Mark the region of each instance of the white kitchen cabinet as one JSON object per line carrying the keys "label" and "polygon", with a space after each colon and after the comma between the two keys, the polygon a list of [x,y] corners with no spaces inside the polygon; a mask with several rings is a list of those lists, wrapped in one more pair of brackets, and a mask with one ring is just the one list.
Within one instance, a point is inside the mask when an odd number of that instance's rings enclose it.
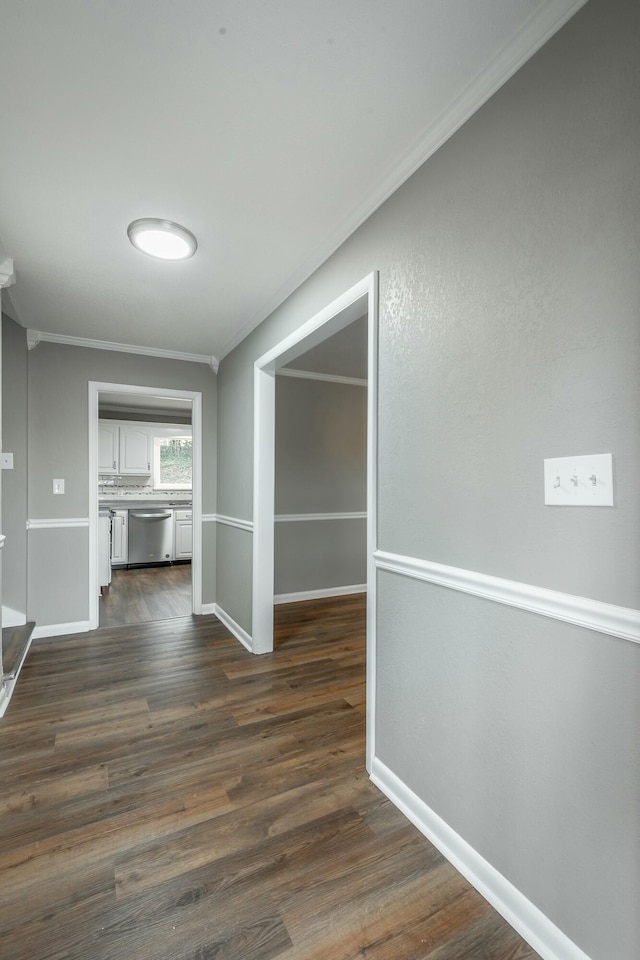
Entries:
{"label": "white kitchen cabinet", "polygon": [[139,476],[151,474],[151,469],[153,446],[153,435],[148,427],[138,426],[129,426],[121,425],[119,431],[119,475],[135,475]]}
{"label": "white kitchen cabinet", "polygon": [[115,510],[112,512],[111,527],[111,566],[127,565],[128,560],[128,510]]}
{"label": "white kitchen cabinet", "polygon": [[174,560],[188,559],[192,558],[193,529],[192,516],[192,510],[176,510],[174,514]]}
{"label": "white kitchen cabinet", "polygon": [[100,511],[98,525],[99,561],[98,565],[99,581],[99,588],[110,586],[111,580],[110,547],[109,539],[110,519],[108,512],[104,511]]}
{"label": "white kitchen cabinet", "polygon": [[119,428],[117,424],[109,421],[99,421],[98,430],[98,473],[103,475],[108,474],[115,475],[118,469],[119,449]]}

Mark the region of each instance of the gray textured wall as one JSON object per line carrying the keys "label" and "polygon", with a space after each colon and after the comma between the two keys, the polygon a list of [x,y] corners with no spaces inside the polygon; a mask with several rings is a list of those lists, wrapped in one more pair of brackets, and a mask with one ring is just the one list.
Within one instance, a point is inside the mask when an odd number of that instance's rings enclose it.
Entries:
{"label": "gray textured wall", "polygon": [[[378,545],[382,549],[637,608],[640,582],[639,516],[640,436],[636,426],[640,387],[640,156],[638,47],[640,7],[635,0],[592,0],[265,322],[220,365],[219,512],[252,517],[252,365],[254,360],[371,270],[380,270]],[[378,756],[595,960],[635,960],[640,953],[640,817],[640,749],[637,742],[639,646],[517,611],[504,612],[492,604],[386,575],[381,581],[378,616]],[[593,452],[614,452],[617,496],[614,509],[543,507],[542,458]],[[225,564],[224,543],[217,564]]]}
{"label": "gray textured wall", "polygon": [[[366,480],[367,390],[363,387],[316,380],[276,377],[275,436],[275,514],[295,514],[361,512],[366,510]],[[276,595],[366,583],[366,519],[278,522],[275,528],[274,578]]]}
{"label": "gray textured wall", "polygon": [[[216,378],[207,365],[42,342],[29,353],[29,457],[28,514],[31,519],[87,517],[89,512],[88,457],[88,381],[97,381],[198,391],[203,394],[203,513],[214,513],[216,508]],[[30,530],[28,590],[29,615],[42,624],[85,620],[88,614],[86,582],[70,568],[62,586],[57,583],[50,571],[60,563],[57,541],[60,530]],[[203,603],[214,602],[215,570],[203,570]],[[76,554],[88,562],[88,530],[80,528]],[[52,495],[53,477],[66,479],[65,496]],[[211,554],[211,538],[208,533],[206,556]],[[65,619],[57,619],[64,607]],[[61,590],[64,604],[57,597]]]}
{"label": "gray textured wall", "polygon": [[14,469],[2,471],[2,531],[7,538],[2,554],[3,577],[2,584],[2,605],[24,614],[27,608],[26,594],[27,586],[26,574],[27,540],[26,524],[27,514],[27,351],[25,330],[4,314],[2,320],[2,450],[14,453]]}
{"label": "gray textured wall", "polygon": [[322,381],[276,377],[275,438],[275,512],[285,514],[331,512],[353,512],[366,510],[366,421],[367,390],[362,387]]}

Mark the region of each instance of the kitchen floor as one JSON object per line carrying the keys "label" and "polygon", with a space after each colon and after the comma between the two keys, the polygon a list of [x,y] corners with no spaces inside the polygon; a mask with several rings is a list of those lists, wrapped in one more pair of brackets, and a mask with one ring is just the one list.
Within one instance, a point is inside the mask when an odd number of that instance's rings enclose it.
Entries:
{"label": "kitchen floor", "polygon": [[192,609],[191,563],[180,563],[167,566],[157,566],[129,569],[116,569],[112,571],[112,581],[109,588],[103,588],[100,604],[100,627],[109,627],[190,616]]}

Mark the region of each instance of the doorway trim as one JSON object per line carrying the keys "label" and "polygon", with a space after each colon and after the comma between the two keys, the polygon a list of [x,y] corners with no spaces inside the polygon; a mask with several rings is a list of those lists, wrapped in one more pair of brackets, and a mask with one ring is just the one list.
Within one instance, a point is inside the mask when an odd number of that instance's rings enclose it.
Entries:
{"label": "doorway trim", "polygon": [[375,749],[374,738],[376,655],[375,633],[376,619],[376,574],[374,556],[377,545],[377,381],[378,273],[373,271],[254,362],[254,445],[252,618],[252,650],[256,655],[273,651],[275,475],[275,376],[277,370],[367,313],[368,321],[367,471],[367,597],[366,696],[367,766],[369,772]]}
{"label": "doorway trim", "polygon": [[103,392],[145,396],[156,396],[188,400],[192,402],[193,461],[192,465],[193,541],[192,574],[192,612],[199,615],[202,611],[202,393],[168,388],[89,381],[88,386],[88,479],[89,501],[89,630],[96,629],[99,625],[98,545],[98,420],[99,394]]}

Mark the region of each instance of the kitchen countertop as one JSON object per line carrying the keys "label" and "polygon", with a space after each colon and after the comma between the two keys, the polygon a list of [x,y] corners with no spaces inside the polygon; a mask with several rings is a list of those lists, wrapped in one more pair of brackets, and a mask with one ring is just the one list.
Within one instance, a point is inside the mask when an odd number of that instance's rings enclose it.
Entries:
{"label": "kitchen countertop", "polygon": [[119,497],[121,498],[107,498],[99,500],[99,509],[117,509],[138,508],[142,505],[149,507],[171,507],[179,509],[192,508],[192,500],[157,500],[150,497],[130,499],[132,498]]}

